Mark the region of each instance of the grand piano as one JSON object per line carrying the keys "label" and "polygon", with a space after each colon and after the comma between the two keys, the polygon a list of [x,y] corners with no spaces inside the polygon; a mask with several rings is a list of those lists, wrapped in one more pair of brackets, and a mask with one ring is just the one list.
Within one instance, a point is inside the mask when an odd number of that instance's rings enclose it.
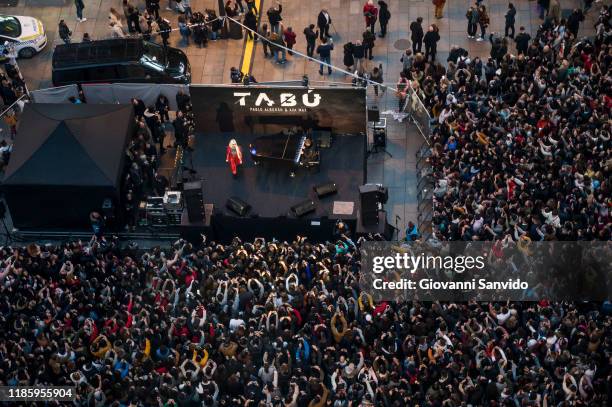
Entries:
{"label": "grand piano", "polygon": [[318,165],[318,151],[314,160],[311,154],[304,154],[305,150],[312,148],[313,150],[312,140],[308,134],[296,128],[286,129],[276,134],[261,136],[253,140],[249,147],[250,154],[255,164],[266,163],[270,165],[289,170],[291,176],[294,176],[297,168],[304,166],[309,167],[313,165]]}

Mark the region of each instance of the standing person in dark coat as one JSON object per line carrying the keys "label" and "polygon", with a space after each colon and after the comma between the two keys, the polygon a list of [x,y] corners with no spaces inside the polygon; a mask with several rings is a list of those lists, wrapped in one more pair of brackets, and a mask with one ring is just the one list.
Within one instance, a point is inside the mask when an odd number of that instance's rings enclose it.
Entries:
{"label": "standing person in dark coat", "polygon": [[517,51],[519,55],[522,54],[526,56],[529,45],[529,41],[531,40],[531,36],[527,33],[525,32],[525,28],[526,27],[522,26],[519,29],[519,33],[516,37],[515,39]]}
{"label": "standing person in dark coat", "polygon": [[516,9],[513,4],[514,3],[509,3],[507,13],[506,11],[505,18],[505,34],[503,34],[507,37],[514,38],[515,32],[515,25]]}
{"label": "standing person in dark coat", "polygon": [[365,54],[365,48],[363,44],[359,41],[354,42],[353,51],[353,55],[355,62],[355,67],[358,72],[361,73],[365,72],[364,60]]}
{"label": "standing person in dark coat", "polygon": [[[327,66],[328,72],[331,76],[332,71],[331,62],[331,52],[334,47],[332,40],[323,39],[318,47],[316,51],[319,55],[319,57],[322,63],[320,64],[319,73],[321,75],[323,75],[323,70],[324,66]],[[324,65],[324,63],[328,65]]]}
{"label": "standing person in dark coat", "polygon": [[282,20],[282,9],[283,11],[282,5],[277,0],[277,7],[271,7],[267,12],[267,14],[272,32],[280,33],[280,23]]}
{"label": "standing person in dark coat", "polygon": [[373,58],[372,52],[375,44],[375,40],[376,38],[375,34],[368,30],[367,30],[362,33],[364,50],[365,55],[364,56],[370,60],[374,59]]}
{"label": "standing person in dark coat", "polygon": [[378,35],[382,38],[386,37],[388,23],[391,17],[391,14],[388,8],[388,5],[384,0],[378,1],[379,9],[379,21],[381,29],[381,33]]}
{"label": "standing person in dark coat", "polygon": [[438,30],[436,26],[432,24],[429,28],[423,39],[425,47],[425,61],[431,56],[431,61],[434,62],[435,60],[437,49],[437,43],[440,39],[440,34],[439,36]]}
{"label": "standing person in dark coat", "polygon": [[247,35],[249,39],[254,39],[254,37],[253,32],[257,32],[257,18],[253,11],[253,9],[249,9],[244,18],[244,25],[250,30],[245,30],[247,31]]}
{"label": "standing person in dark coat", "polygon": [[188,131],[185,120],[184,115],[181,111],[178,111],[175,119],[173,123],[175,137],[175,141],[176,145],[186,146],[187,141]]}
{"label": "standing person in dark coat", "polygon": [[585,19],[584,15],[580,9],[576,8],[570,15],[567,20],[567,27],[569,31],[573,34],[574,38],[577,38],[580,24]]}
{"label": "standing person in dark coat", "polygon": [[413,54],[417,55],[416,54],[421,52],[423,41],[424,34],[422,26],[423,18],[419,17],[414,21],[410,24],[411,35],[411,39],[413,43]]}
{"label": "standing person in dark coat", "polygon": [[539,13],[539,18],[543,20],[546,12],[548,11],[549,7],[550,0],[537,0],[537,2]]}
{"label": "standing person in dark coat", "polygon": [[159,19],[159,8],[160,8],[159,4],[160,0],[146,0],[145,4],[147,10],[149,14],[154,16],[155,19]]}
{"label": "standing person in dark coat", "polygon": [[171,30],[171,27],[169,23],[166,19],[161,18],[158,20],[159,32],[159,33],[162,39],[162,43],[165,48],[169,45],[169,38]]}
{"label": "standing person in dark coat", "polygon": [[480,28],[481,34],[479,38],[477,38],[477,41],[484,41],[486,33],[486,29],[487,29],[490,23],[489,15],[488,14],[485,6],[481,5],[478,9],[479,19],[478,23]]}
{"label": "standing person in dark coat", "polygon": [[320,39],[322,40],[325,38],[330,38],[329,31],[329,27],[332,21],[330,16],[326,9],[322,9],[319,14],[317,18],[317,25],[319,29],[320,35]]}
{"label": "standing person in dark coat", "polygon": [[354,44],[351,42],[347,42],[349,43],[344,44],[343,49],[344,54],[343,61],[347,71],[351,71],[354,64],[355,64],[354,55]]}
{"label": "standing person in dark coat", "polygon": [[477,31],[479,18],[479,13],[477,8],[471,5],[466,14],[466,17],[468,22],[467,27],[468,39],[474,39]]}
{"label": "standing person in dark coat", "polygon": [[136,98],[132,98],[132,103],[134,107],[134,113],[136,118],[139,119],[143,117],[146,109],[146,106],[142,100]]}
{"label": "standing person in dark coat", "polygon": [[179,88],[175,98],[177,104],[178,110],[185,112],[187,111],[191,103],[190,96],[183,91],[184,90]]}
{"label": "standing person in dark coat", "polygon": [[162,122],[168,121],[170,120],[169,115],[170,107],[168,98],[165,95],[161,94],[157,98],[155,107],[157,112],[159,113],[160,117],[162,120]]}
{"label": "standing person in dark coat", "polygon": [[70,42],[72,33],[68,27],[63,19],[59,22],[58,28],[58,32],[60,37],[64,42],[65,44],[69,44]]}
{"label": "standing person in dark coat", "polygon": [[305,36],[307,45],[306,51],[308,56],[313,57],[316,44],[316,40],[319,34],[319,32],[318,31],[314,32],[315,26],[314,24],[310,24],[309,26],[305,28],[303,32]]}
{"label": "standing person in dark coat", "polygon": [[131,32],[136,32],[141,33],[141,29],[139,23],[140,14],[138,10],[138,8],[134,7],[130,4],[128,7],[128,15],[127,19],[128,29]]}

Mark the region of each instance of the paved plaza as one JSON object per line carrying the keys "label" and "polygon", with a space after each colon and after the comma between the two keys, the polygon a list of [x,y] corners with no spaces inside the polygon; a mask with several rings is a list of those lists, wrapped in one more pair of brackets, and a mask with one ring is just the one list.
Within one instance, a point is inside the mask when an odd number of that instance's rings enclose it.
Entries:
{"label": "paved plaza", "polygon": [[[475,1],[459,0],[447,0],[442,20],[434,18],[431,0],[388,0],[391,16],[387,38],[377,38],[373,58],[368,67],[383,64],[385,82],[392,86],[397,82],[401,68],[400,58],[410,37],[409,24],[419,16],[424,18],[423,27],[435,22],[440,29],[441,40],[438,44],[438,60],[445,62],[451,45],[456,45],[467,49],[472,56],[488,57],[491,47],[488,42],[478,42],[467,38],[465,13],[468,6]],[[43,21],[50,43],[43,52],[30,60],[21,60],[19,64],[30,89],[51,87],[51,57],[54,46],[61,42],[57,34],[57,23],[64,18],[73,33],[73,41],[79,41],[87,31],[93,39],[107,38],[109,34],[107,22],[109,9],[113,7],[122,13],[121,0],[84,0],[86,22],[77,22],[73,0],[19,0],[17,7],[0,7],[0,13],[33,16]],[[416,220],[415,153],[424,140],[412,125],[395,121],[388,115],[389,152],[393,157],[380,153],[369,158],[368,178],[369,182],[380,182],[390,188],[390,200],[387,206],[389,222],[403,230],[408,220]],[[297,34],[296,50],[305,54],[306,46],[302,31],[309,23],[315,23],[318,12],[325,7],[333,20],[332,34],[336,48],[332,53],[332,64],[344,68],[342,46],[345,42],[360,40],[365,27],[362,9],[365,0],[284,0],[283,5],[283,23],[285,27],[291,26]],[[192,83],[217,84],[230,82],[229,73],[231,67],[242,67],[246,40],[222,40],[210,43],[204,48],[183,45],[179,33],[175,31],[170,38],[171,45],[183,49],[188,55],[192,68]],[[265,58],[260,44],[255,44],[249,69],[258,82],[298,80],[308,74],[312,84],[342,82],[350,82],[351,78],[339,71],[331,75],[319,76],[317,64],[297,56],[288,56],[288,63],[284,65],[275,64],[272,58]],[[517,11],[516,28],[523,26],[533,35],[542,21],[538,17],[536,1],[514,0]],[[489,0],[483,2],[489,10],[491,23],[489,29],[493,32],[503,32],[505,14],[508,4],[507,0]],[[374,99],[372,89],[369,89],[370,103],[376,103],[382,112],[396,108],[397,102],[393,92],[387,92],[384,96]],[[593,23],[600,8],[596,7],[587,14],[578,35],[585,36],[594,34]],[[218,8],[218,0],[192,0],[192,10],[203,11],[207,8]],[[161,0],[161,13],[176,29],[178,13],[166,10],[167,0]],[[565,16],[575,7],[579,6],[580,0],[561,0],[562,12]],[[275,3],[271,0],[259,0],[263,18],[260,24],[267,21],[265,11]],[[144,0],[131,0],[132,4],[144,9]],[[514,51],[513,42],[509,50]]]}

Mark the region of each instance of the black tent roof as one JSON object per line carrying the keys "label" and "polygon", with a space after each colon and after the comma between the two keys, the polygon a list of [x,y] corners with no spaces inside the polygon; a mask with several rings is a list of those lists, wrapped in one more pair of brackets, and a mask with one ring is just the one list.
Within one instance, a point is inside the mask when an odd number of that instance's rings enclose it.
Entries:
{"label": "black tent roof", "polygon": [[16,138],[8,167],[5,173],[3,184],[8,185],[83,186],[117,186],[121,174],[124,151],[133,123],[133,109],[131,105],[45,104],[27,104],[20,119],[19,132]]}

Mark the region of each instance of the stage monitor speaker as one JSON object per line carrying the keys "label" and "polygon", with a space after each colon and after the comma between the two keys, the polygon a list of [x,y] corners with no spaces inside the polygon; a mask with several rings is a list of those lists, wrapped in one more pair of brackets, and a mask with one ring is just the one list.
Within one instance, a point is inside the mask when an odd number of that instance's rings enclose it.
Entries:
{"label": "stage monitor speaker", "polygon": [[290,208],[291,211],[295,216],[300,217],[311,212],[315,211],[316,207],[314,201],[310,200],[306,200],[296,205],[295,205]]}
{"label": "stage monitor speaker", "polygon": [[335,183],[331,182],[330,183],[322,184],[318,185],[313,188],[317,195],[319,199],[332,195],[337,193],[337,187]]}
{"label": "stage monitor speaker", "polygon": [[244,216],[250,211],[251,207],[248,203],[237,197],[230,197],[226,203],[226,208],[239,215],[240,216]]}
{"label": "stage monitor speaker", "polygon": [[184,184],[183,189],[183,194],[188,214],[188,218],[190,222],[204,222],[204,209],[202,185],[202,181],[195,181],[193,182],[189,182]]}
{"label": "stage monitor speaker", "polygon": [[380,120],[380,113],[378,108],[379,107],[374,105],[367,108],[367,118],[369,122],[379,122]]}

